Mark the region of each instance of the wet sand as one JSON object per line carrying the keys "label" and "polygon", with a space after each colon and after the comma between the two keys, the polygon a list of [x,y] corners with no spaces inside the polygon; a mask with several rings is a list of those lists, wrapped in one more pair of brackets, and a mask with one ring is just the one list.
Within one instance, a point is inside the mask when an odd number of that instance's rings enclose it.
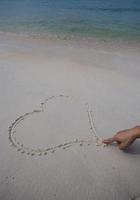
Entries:
{"label": "wet sand", "polygon": [[92,200],[113,199],[117,200],[134,199],[140,198],[139,186],[140,180],[139,172],[140,160],[140,142],[138,141],[129,149],[125,152],[122,152],[113,145],[108,147],[96,146],[96,142],[94,126],[95,126],[97,137],[102,138],[108,137],[120,130],[132,127],[139,124],[140,118],[140,95],[139,91],[140,85],[140,71],[139,67],[140,59],[140,49],[138,45],[116,43],[76,41],[69,41],[36,39],[1,33],[0,38],[0,108],[1,112],[0,119],[0,199],[8,200],[10,199],[17,200],[30,199],[39,200],[54,199],[59,200],[72,199],[83,200],[87,199]]}

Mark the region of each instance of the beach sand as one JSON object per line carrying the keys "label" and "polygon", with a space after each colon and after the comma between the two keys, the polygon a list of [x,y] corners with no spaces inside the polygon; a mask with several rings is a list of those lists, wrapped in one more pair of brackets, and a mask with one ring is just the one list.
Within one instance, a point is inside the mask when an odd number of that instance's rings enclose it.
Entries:
{"label": "beach sand", "polygon": [[[140,144],[139,140],[132,145],[126,152],[121,151],[113,145],[108,147],[96,146],[88,115],[88,108],[92,111],[94,123],[99,138],[105,138],[111,136],[120,130],[132,127],[140,124],[140,71],[139,67],[140,59],[140,47],[137,45],[117,43],[76,41],[67,41],[44,39],[35,39],[26,37],[0,33],[0,145],[0,200],[56,200],[101,200],[105,199],[112,200],[117,200],[140,199],[140,193],[139,187],[140,181]],[[19,124],[14,127],[15,119]],[[11,131],[15,131],[10,137]],[[18,121],[20,116],[22,120]],[[41,110],[43,105],[43,113]]]}

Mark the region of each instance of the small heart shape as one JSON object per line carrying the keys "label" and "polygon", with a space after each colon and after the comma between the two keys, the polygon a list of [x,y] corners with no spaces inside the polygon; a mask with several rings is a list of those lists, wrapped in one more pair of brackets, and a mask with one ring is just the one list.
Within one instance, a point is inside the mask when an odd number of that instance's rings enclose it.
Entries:
{"label": "small heart shape", "polygon": [[[88,104],[83,103],[71,97],[63,95],[59,95],[57,96],[52,96],[47,99],[43,102],[41,104],[39,109],[36,109],[31,112],[26,113],[15,120],[9,128],[9,138],[10,142],[17,150],[23,154],[25,153],[32,156],[36,155],[36,154],[40,156],[45,155],[49,153],[53,153],[59,149],[66,149],[76,144],[82,145],[85,144],[89,145],[95,142],[99,143],[100,139],[100,145],[102,144],[101,140],[97,135],[96,129],[94,123],[92,113]],[[52,144],[51,146],[48,144]]]}

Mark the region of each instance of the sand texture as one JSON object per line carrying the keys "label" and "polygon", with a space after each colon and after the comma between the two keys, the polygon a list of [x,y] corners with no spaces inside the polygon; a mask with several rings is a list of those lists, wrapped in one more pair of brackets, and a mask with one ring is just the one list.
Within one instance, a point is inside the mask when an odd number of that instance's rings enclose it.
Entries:
{"label": "sand texture", "polygon": [[140,47],[128,44],[106,43],[93,42],[93,44],[84,42],[64,41],[57,40],[55,41],[26,38],[13,35],[4,35],[0,32],[0,125],[0,200],[75,200],[125,200],[140,199],[140,141],[138,140],[125,152],[121,151],[114,145],[104,147],[102,143],[102,139],[111,136],[120,130],[132,127],[140,124],[140,70],[139,66],[140,60]]}

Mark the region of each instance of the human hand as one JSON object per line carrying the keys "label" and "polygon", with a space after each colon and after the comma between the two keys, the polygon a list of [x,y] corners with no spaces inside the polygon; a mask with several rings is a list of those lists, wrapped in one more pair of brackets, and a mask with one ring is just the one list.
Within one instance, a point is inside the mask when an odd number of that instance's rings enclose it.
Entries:
{"label": "human hand", "polygon": [[112,142],[116,142],[119,148],[119,149],[123,150],[127,148],[129,146],[138,138],[140,138],[140,126],[136,126],[136,127],[129,129],[121,131],[114,135],[113,137],[103,140],[103,144],[104,143],[108,145],[114,143]]}

